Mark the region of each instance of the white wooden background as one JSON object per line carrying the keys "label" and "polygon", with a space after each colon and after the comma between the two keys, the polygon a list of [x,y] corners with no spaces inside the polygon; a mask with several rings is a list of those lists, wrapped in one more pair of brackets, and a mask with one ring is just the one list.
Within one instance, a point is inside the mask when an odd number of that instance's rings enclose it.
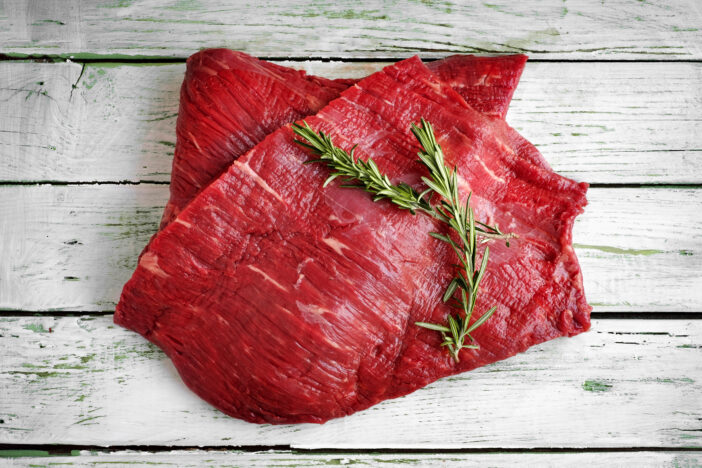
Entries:
{"label": "white wooden background", "polygon": [[[178,466],[414,465],[564,466],[571,465],[700,466],[702,460],[702,4],[697,0],[642,1],[492,0],[488,3],[420,0],[274,1],[0,0],[0,372],[0,463],[15,466],[61,464],[168,464]],[[140,251],[156,228],[167,194],[180,86],[186,57],[202,47],[230,47],[328,77],[361,77],[395,60],[417,53],[428,59],[455,53],[528,53],[530,57],[507,120],[536,144],[559,173],[592,183],[587,211],[575,224],[575,246],[583,267],[587,297],[594,307],[592,332],[543,344],[512,359],[436,383],[413,394],[324,425],[258,426],[225,417],[186,390],[165,354],[135,334],[113,325],[111,315],[123,283],[130,277]]]}

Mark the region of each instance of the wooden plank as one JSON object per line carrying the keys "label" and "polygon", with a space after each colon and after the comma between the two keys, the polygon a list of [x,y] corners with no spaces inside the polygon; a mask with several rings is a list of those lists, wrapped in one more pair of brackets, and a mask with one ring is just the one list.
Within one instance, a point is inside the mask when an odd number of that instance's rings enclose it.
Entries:
{"label": "wooden plank", "polygon": [[242,50],[259,56],[288,57],[384,57],[407,56],[418,52],[435,57],[451,53],[505,53],[524,52],[540,58],[557,59],[702,59],[701,12],[695,1],[673,0],[664,3],[629,0],[611,0],[606,2],[525,0],[517,3],[506,0],[493,0],[481,4],[449,0],[440,2],[396,0],[381,3],[371,0],[348,0],[310,4],[302,0],[275,1],[253,4],[248,2],[188,1],[121,0],[41,2],[8,0],[0,17],[0,42],[7,54],[73,54],[83,57],[126,55],[135,56],[184,57],[203,47],[224,46]]}
{"label": "wooden plank", "polygon": [[[224,416],[188,391],[163,353],[136,334],[111,324],[111,316],[91,317],[0,317],[0,387],[4,394],[0,408],[0,443],[44,444],[217,446],[282,445],[298,448],[398,449],[571,447],[702,447],[702,358],[702,320],[595,320],[592,331],[571,339],[560,339],[540,345],[508,360],[438,382],[401,399],[386,401],[366,411],[322,425],[254,425]],[[461,421],[457,427],[449,421]]]}
{"label": "wooden plank", "polygon": [[[508,117],[512,124],[539,147],[557,171],[575,179],[596,183],[702,183],[702,86],[702,63],[528,63]],[[8,77],[5,84],[0,85],[0,101],[15,110],[0,119],[0,181],[169,181],[176,125],[178,94],[184,68],[183,64],[157,65],[89,64],[84,71],[78,63],[61,64],[0,62],[0,76]],[[333,77],[361,77],[381,68],[386,63],[282,62],[321,75]]]}
{"label": "wooden plank", "polygon": [[182,64],[162,67],[151,65],[145,67],[133,66],[112,68],[112,63],[83,69],[80,64],[72,63],[55,64],[0,62],[0,76],[8,77],[0,90],[0,102],[7,102],[7,108],[15,111],[5,113],[0,121],[0,144],[3,154],[0,172],[0,180],[105,181],[169,180],[175,136],[175,124],[178,108],[178,92],[184,69]]}
{"label": "wooden plank", "polygon": [[135,267],[138,255],[157,228],[168,194],[168,187],[156,185],[134,186],[110,185],[60,186],[43,185],[39,186],[0,186],[0,235],[3,241],[0,247],[0,258],[7,259],[0,263],[0,309],[45,310],[112,310],[126,281]]}
{"label": "wooden plank", "polygon": [[[167,195],[168,187],[159,185],[94,185],[44,186],[0,186],[0,290],[0,309],[39,311],[78,311],[113,310],[123,285],[133,273],[138,255],[156,229]],[[583,215],[577,219],[574,235],[575,246],[583,269],[587,296],[596,311],[637,311],[697,312],[702,310],[702,250],[702,189],[645,188],[641,189],[614,189],[592,188],[589,193],[590,204]]]}
{"label": "wooden plank", "polygon": [[281,467],[358,465],[402,468],[408,466],[431,467],[462,466],[481,466],[520,467],[527,466],[550,467],[613,466],[660,467],[692,467],[702,465],[702,453],[694,451],[674,451],[656,452],[650,451],[618,452],[546,453],[444,453],[426,454],[404,453],[389,454],[377,453],[373,454],[341,453],[319,454],[289,451],[246,452],[203,450],[179,450],[159,453],[132,451],[106,452],[84,451],[67,456],[53,456],[34,450],[8,452],[4,461],[8,467],[23,466],[39,467],[68,465],[75,466],[92,466],[104,464],[117,465],[127,465],[131,467],[159,465],[183,467],[197,467],[205,465],[216,467],[233,466],[252,467]]}

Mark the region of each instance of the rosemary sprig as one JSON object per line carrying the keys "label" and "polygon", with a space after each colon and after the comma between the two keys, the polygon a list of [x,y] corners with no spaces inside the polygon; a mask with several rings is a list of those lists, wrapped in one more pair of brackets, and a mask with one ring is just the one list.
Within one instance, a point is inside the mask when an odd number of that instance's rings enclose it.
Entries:
{"label": "rosemary sprig", "polygon": [[[464,313],[448,314],[448,326],[423,322],[415,322],[419,326],[438,331],[442,334],[443,339],[442,346],[446,346],[453,358],[458,362],[460,349],[477,349],[478,347],[471,333],[486,321],[495,311],[497,307],[493,306],[472,324],[469,324],[474,311],[480,283],[486,270],[489,256],[489,246],[485,248],[479,264],[477,254],[477,241],[478,229],[470,203],[471,193],[462,204],[459,197],[458,186],[458,177],[456,168],[450,169],[445,164],[443,152],[435,137],[431,124],[421,118],[421,127],[412,124],[411,130],[424,150],[418,153],[421,162],[428,168],[431,178],[422,177],[422,181],[443,199],[433,208],[444,217],[459,239],[459,244],[449,236],[434,232],[430,233],[431,236],[450,245],[460,260],[457,270],[457,274],[449,284],[442,298],[444,302],[454,299],[459,304],[452,304]],[[480,223],[479,226],[488,231],[481,234],[508,239],[514,235],[502,233],[497,226],[493,227]]]}
{"label": "rosemary sprig", "polygon": [[[516,236],[501,232],[497,225],[492,226],[476,221],[470,205],[470,193],[464,203],[459,200],[457,168],[450,169],[445,165],[443,152],[434,135],[432,126],[422,118],[420,127],[412,124],[412,131],[424,150],[418,154],[422,163],[428,168],[430,176],[421,178],[428,188],[420,193],[406,183],[393,185],[370,158],[365,161],[354,157],[355,145],[349,153],[335,146],[329,135],[312,130],[305,121],[303,126],[294,123],[292,127],[295,134],[307,141],[294,140],[319,158],[306,163],[323,163],[333,170],[332,174],[325,180],[324,187],[337,178],[342,178],[342,187],[359,187],[372,194],[374,201],[386,199],[412,213],[421,212],[446,223],[456,232],[459,242],[454,241],[450,236],[432,232],[431,236],[450,245],[459,258],[458,273],[449,284],[443,296],[443,302],[459,309],[459,313],[448,315],[448,326],[439,324],[416,322],[418,326],[439,331],[443,338],[442,346],[446,346],[451,356],[458,362],[460,349],[478,349],[477,343],[470,334],[493,314],[497,307],[492,307],[472,324],[469,323],[476,305],[479,284],[486,270],[490,248],[486,247],[479,265],[477,259],[478,235],[487,239],[504,239],[509,246],[508,239]],[[435,206],[430,202],[432,194],[437,194],[443,199]]]}

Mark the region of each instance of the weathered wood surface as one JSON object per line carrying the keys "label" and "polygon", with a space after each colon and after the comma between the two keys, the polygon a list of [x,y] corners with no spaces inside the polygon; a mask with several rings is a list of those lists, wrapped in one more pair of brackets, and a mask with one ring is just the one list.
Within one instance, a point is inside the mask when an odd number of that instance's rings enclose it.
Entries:
{"label": "weathered wood surface", "polygon": [[186,450],[153,453],[149,452],[125,451],[105,453],[85,451],[68,456],[53,456],[37,451],[8,452],[4,461],[8,467],[23,466],[42,467],[71,465],[69,466],[126,465],[133,467],[158,465],[184,467],[199,467],[204,465],[218,467],[230,466],[251,467],[288,467],[313,466],[317,467],[346,465],[379,466],[390,468],[415,467],[478,466],[522,467],[527,466],[550,467],[570,467],[625,466],[666,468],[694,467],[702,464],[702,453],[693,451],[675,451],[657,452],[647,451],[629,452],[540,453],[462,453],[430,454],[360,454],[352,453],[308,454],[303,452],[283,451],[250,452]]}
{"label": "weathered wood surface", "polygon": [[[80,311],[113,310],[122,288],[135,268],[138,255],[156,229],[167,197],[168,187],[164,185],[67,185],[0,186],[0,289],[0,309],[39,311]],[[587,296],[596,311],[652,312],[694,312],[702,310],[702,189],[668,188],[591,188],[588,196],[590,204],[576,222],[574,242],[583,269]]]}
{"label": "weathered wood surface", "polygon": [[433,57],[454,53],[506,53],[522,52],[546,59],[702,59],[702,13],[696,0],[674,0],[659,2],[629,0],[546,2],[539,0],[474,2],[393,0],[387,2],[350,0],[312,3],[300,0],[251,2],[125,0],[105,0],[90,2],[75,0],[30,2],[22,0],[6,0],[0,15],[0,41],[6,54],[73,54],[85,57],[116,56],[184,57],[203,47],[224,46],[245,51],[259,56],[284,57],[398,57],[420,52]]}
{"label": "weathered wood surface", "polygon": [[[385,402],[360,413],[322,425],[258,426],[224,416],[191,393],[181,382],[166,355],[136,334],[111,324],[111,316],[92,317],[0,317],[0,347],[3,351],[0,381],[3,397],[0,407],[0,443],[115,445],[282,445],[300,448],[383,448],[676,447],[702,447],[702,321],[674,320],[595,320],[592,331],[571,339],[559,339],[536,347],[506,361],[440,381],[403,398]],[[459,430],[447,430],[447,421],[461,421]]]}
{"label": "weathered wood surface", "polygon": [[[508,115],[509,122],[536,144],[559,173],[592,183],[702,183],[702,63],[528,63]],[[184,64],[129,65],[108,63],[82,65],[74,63],[47,64],[40,63],[0,62],[0,103],[13,111],[4,114],[0,121],[0,181],[169,181],[180,87]],[[333,77],[362,77],[380,68],[387,63],[281,62],[321,75]]]}
{"label": "weathered wood surface", "polygon": [[[387,64],[362,59],[396,60],[416,53],[431,59],[454,53],[526,53],[531,56],[507,120],[536,144],[560,174],[597,184],[702,184],[702,5],[696,0],[653,2],[634,0],[581,1],[499,0],[480,4],[455,1],[225,2],[214,0],[100,0],[96,2],[0,0],[0,55],[115,59],[115,63],[41,63],[0,61],[0,312],[0,401],[0,444],[151,445],[231,447],[239,445],[350,449],[427,449],[427,453],[333,454],[294,452],[101,452],[48,458],[46,452],[24,453],[24,458],[2,458],[1,465],[169,464],[179,466],[379,465],[700,466],[702,452],[587,452],[588,448],[702,449],[702,320],[598,319],[587,335],[546,343],[507,361],[439,382],[402,399],[385,402],[362,413],[320,426],[254,426],[221,415],[186,389],[165,354],[135,334],[112,325],[111,316],[69,317],[64,311],[112,310],[142,248],[155,230],[169,188],[165,185],[113,185],[117,182],[166,182],[169,178],[183,63],[119,63],[123,59],[155,57],[181,59],[204,47],[232,47],[259,56],[293,60],[281,63],[329,77],[361,77]],[[702,188],[591,188],[587,212],[576,222],[575,241],[590,301],[599,312],[702,312]],[[535,448],[585,449],[579,453],[486,453],[501,448]],[[13,317],[13,310],[55,312],[53,316]],[[444,448],[484,448],[485,453],[439,453]],[[39,181],[78,182],[85,185],[13,185]],[[460,430],[446,430],[447,421],[461,420]],[[337,62],[309,61],[309,57],[337,57]],[[458,411],[446,402],[466,401]]]}

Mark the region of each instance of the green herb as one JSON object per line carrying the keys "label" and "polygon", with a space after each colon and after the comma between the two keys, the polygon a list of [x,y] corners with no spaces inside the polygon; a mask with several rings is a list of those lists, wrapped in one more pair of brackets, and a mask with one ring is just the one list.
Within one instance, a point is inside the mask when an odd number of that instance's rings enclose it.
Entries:
{"label": "green herb", "polygon": [[[491,308],[472,324],[470,322],[476,303],[480,282],[487,268],[489,247],[485,248],[480,263],[477,255],[478,235],[487,239],[505,239],[509,246],[508,239],[516,236],[501,232],[497,225],[492,226],[476,221],[470,205],[470,193],[463,204],[459,199],[457,170],[446,167],[443,152],[435,137],[431,124],[422,119],[420,127],[412,124],[412,131],[424,150],[418,153],[421,162],[428,170],[431,177],[421,177],[428,188],[421,193],[405,183],[393,185],[386,175],[382,174],[372,158],[365,161],[354,158],[355,145],[349,153],[335,146],[330,136],[313,130],[304,122],[304,127],[296,124],[292,126],[294,133],[306,141],[295,140],[298,144],[312,151],[319,158],[306,163],[324,163],[334,172],[325,180],[324,187],[337,178],[342,178],[342,187],[359,187],[372,194],[375,201],[386,199],[412,213],[421,212],[448,224],[456,234],[458,242],[448,235],[432,232],[431,236],[450,245],[458,257],[457,274],[449,284],[443,296],[443,301],[460,310],[456,315],[448,314],[448,325],[420,322],[415,325],[441,332],[443,339],[442,346],[446,346],[451,356],[458,362],[460,349],[478,349],[477,344],[471,334],[495,312],[496,306]],[[431,203],[431,197],[434,193],[443,199],[436,205]]]}

